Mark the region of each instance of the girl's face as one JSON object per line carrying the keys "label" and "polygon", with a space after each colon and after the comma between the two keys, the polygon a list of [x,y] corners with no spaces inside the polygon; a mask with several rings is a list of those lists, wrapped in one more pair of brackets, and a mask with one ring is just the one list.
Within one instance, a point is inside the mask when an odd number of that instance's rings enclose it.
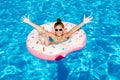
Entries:
{"label": "girl's face", "polygon": [[55,28],[55,33],[57,36],[61,36],[63,32],[64,27],[63,29],[61,25],[57,25]]}

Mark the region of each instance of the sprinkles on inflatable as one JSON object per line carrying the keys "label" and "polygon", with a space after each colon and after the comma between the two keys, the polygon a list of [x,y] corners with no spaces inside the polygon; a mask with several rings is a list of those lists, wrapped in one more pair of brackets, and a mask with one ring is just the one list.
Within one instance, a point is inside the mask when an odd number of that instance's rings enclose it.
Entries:
{"label": "sprinkles on inflatable", "polygon": [[80,24],[76,25],[72,23],[66,22],[62,22],[58,17],[57,22],[52,22],[47,24],[39,25],[41,26],[34,24],[36,23],[31,22],[29,18],[23,17],[23,22],[24,22],[30,25],[35,28],[35,29],[31,31],[27,38],[26,43],[27,47],[31,54],[32,54],[37,57],[41,59],[48,60],[58,60],[63,58],[72,52],[78,50],[82,49],[85,46],[86,42],[86,36],[84,30],[81,29],[81,27],[88,23],[92,20],[93,17],[89,16],[90,17],[86,17],[84,14],[84,18],[83,20]]}
{"label": "sprinkles on inflatable", "polygon": [[[27,41],[26,39],[26,43],[27,47],[31,54],[41,59],[48,60],[58,60],[63,58],[72,52],[78,50],[82,49],[85,46],[86,42],[86,36],[84,30],[80,29],[78,30],[74,33],[72,35],[68,40],[58,44],[54,44],[46,46],[41,44],[39,40],[38,31],[34,29],[35,30],[32,30],[28,36]],[[53,27],[55,23],[56,22],[52,22],[52,23],[40,25],[43,26],[47,31],[55,33],[54,32]],[[64,26],[65,24],[66,31],[64,32],[67,32],[73,28],[76,25],[68,22],[63,22]]]}

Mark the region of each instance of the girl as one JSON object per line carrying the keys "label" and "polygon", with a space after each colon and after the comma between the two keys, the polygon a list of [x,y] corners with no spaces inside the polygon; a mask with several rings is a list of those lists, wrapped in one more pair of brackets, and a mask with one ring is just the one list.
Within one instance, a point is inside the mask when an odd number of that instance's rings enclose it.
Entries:
{"label": "girl", "polygon": [[82,22],[76,26],[71,29],[70,31],[64,34],[63,35],[64,27],[64,26],[61,20],[59,19],[57,19],[57,21],[54,25],[55,34],[54,34],[51,32],[46,31],[46,30],[39,26],[30,21],[29,16],[28,18],[24,17],[23,18],[23,22],[24,22],[30,25],[40,32],[44,33],[45,35],[53,39],[54,42],[47,41],[50,42],[46,44],[46,42],[43,43],[47,45],[48,45],[52,43],[59,43],[64,41],[68,39],[73,33],[79,29],[84,25],[90,22],[93,18],[94,17],[88,16],[90,17],[85,17],[85,16],[84,14],[84,18]]}

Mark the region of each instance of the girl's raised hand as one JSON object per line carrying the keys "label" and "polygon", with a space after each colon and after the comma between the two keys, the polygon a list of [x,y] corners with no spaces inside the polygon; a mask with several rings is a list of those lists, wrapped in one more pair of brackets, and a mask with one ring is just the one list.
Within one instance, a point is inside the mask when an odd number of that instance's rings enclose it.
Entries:
{"label": "girl's raised hand", "polygon": [[29,15],[28,18],[24,16],[22,19],[23,22],[28,23],[30,22]]}
{"label": "girl's raised hand", "polygon": [[83,23],[87,24],[88,23],[94,18],[91,16],[87,17],[84,15]]}

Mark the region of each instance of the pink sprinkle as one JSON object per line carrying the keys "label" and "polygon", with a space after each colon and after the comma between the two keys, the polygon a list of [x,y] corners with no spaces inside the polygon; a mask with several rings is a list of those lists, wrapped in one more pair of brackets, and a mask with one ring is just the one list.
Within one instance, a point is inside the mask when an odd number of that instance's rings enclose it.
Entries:
{"label": "pink sprinkle", "polygon": [[78,36],[81,37],[82,37],[82,35]]}
{"label": "pink sprinkle", "polygon": [[78,34],[78,32],[75,32],[75,34]]}
{"label": "pink sprinkle", "polygon": [[56,33],[55,32],[53,28],[52,26],[52,33]]}
{"label": "pink sprinkle", "polygon": [[38,44],[40,42],[38,41],[35,43]]}
{"label": "pink sprinkle", "polygon": [[51,54],[53,54],[53,52],[48,52]]}
{"label": "pink sprinkle", "polygon": [[69,25],[68,24],[67,22],[65,26]]}
{"label": "pink sprinkle", "polygon": [[34,36],[31,37],[34,38]]}

